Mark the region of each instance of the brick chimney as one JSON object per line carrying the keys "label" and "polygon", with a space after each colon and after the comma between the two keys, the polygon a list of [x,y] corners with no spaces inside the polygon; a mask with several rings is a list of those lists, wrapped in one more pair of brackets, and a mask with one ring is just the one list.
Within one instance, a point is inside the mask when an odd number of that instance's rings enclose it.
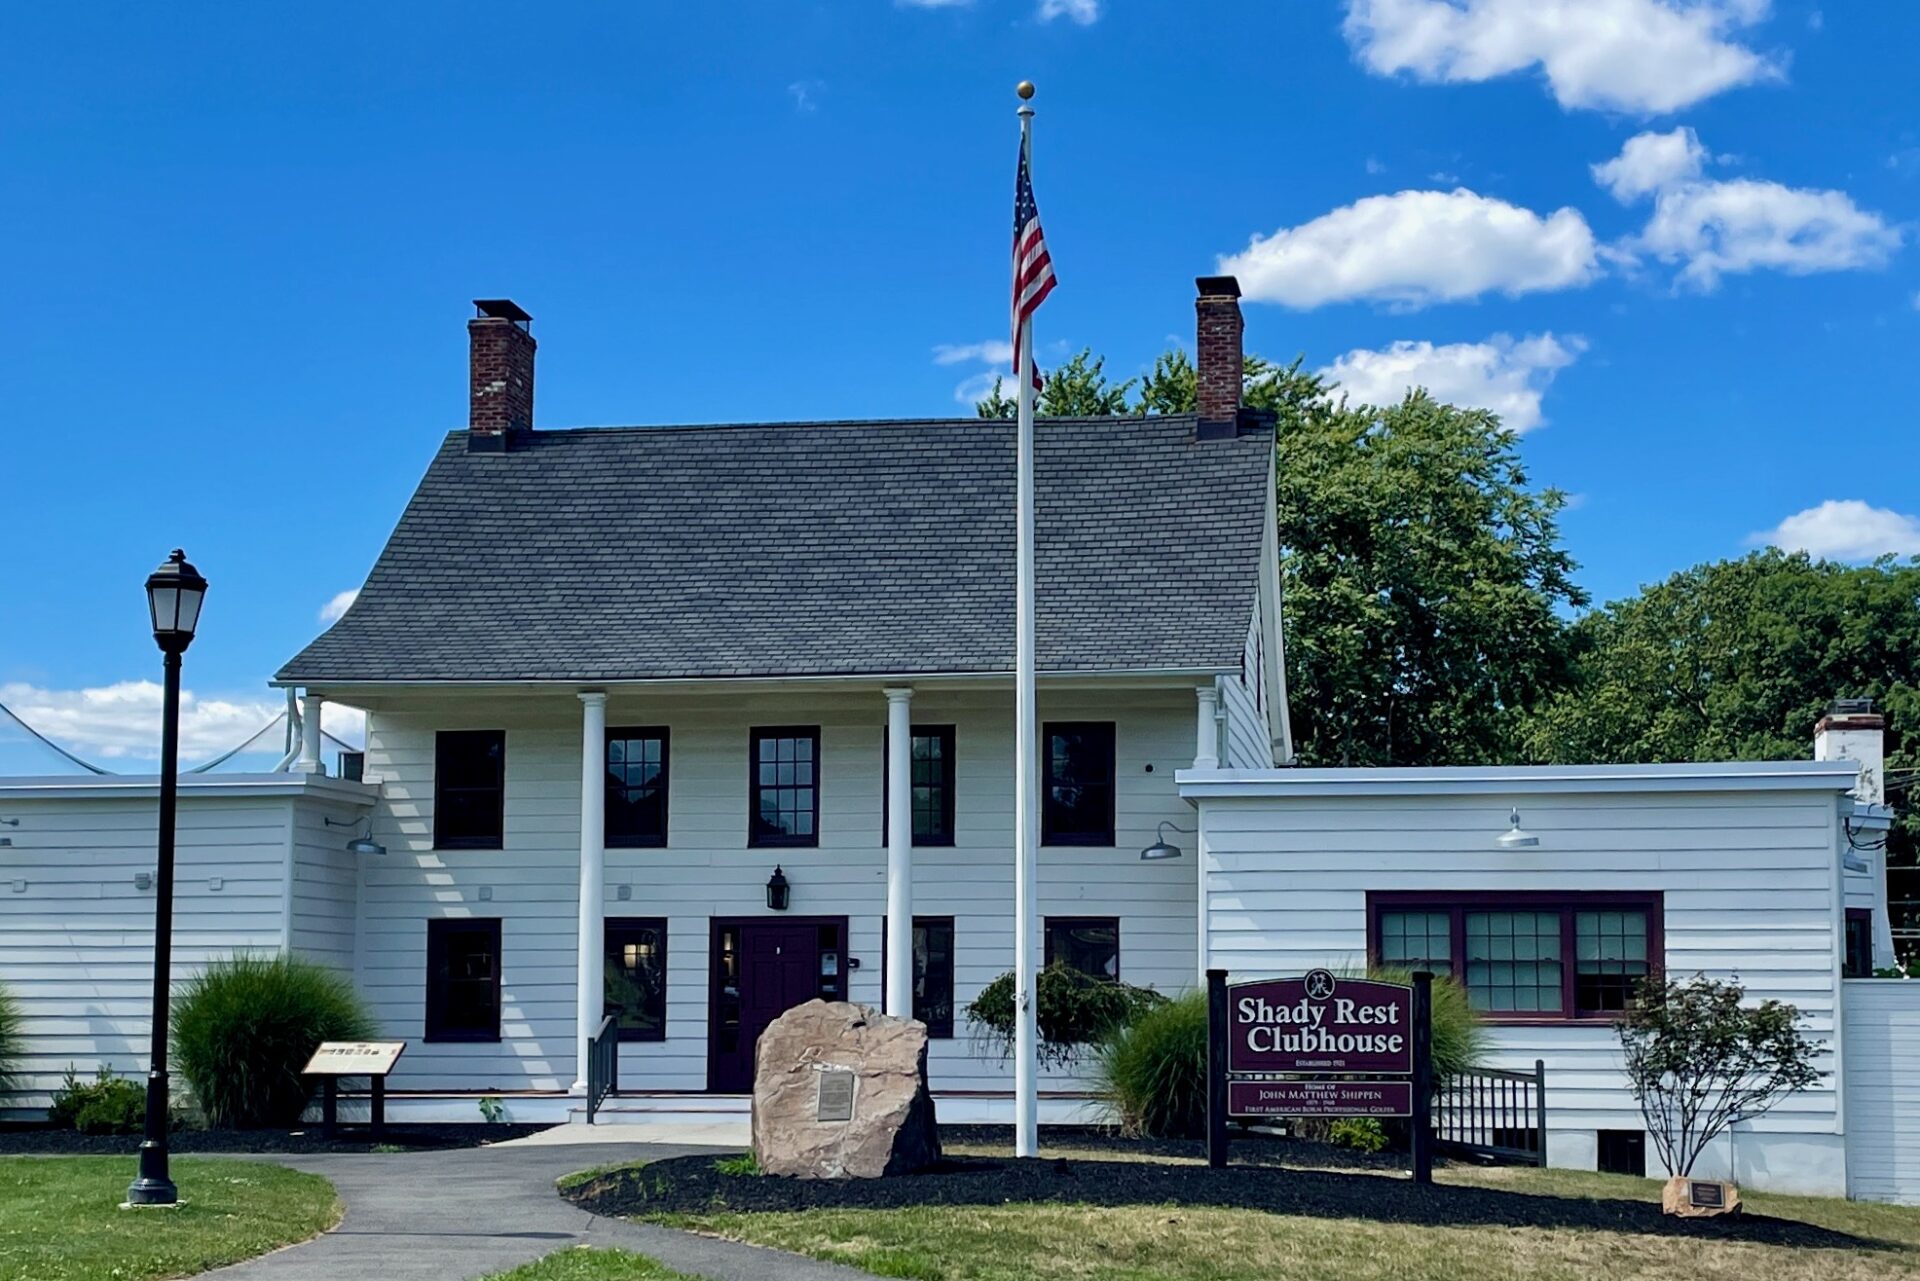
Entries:
{"label": "brick chimney", "polygon": [[1196,407],[1199,421],[1197,434],[1201,440],[1236,436],[1242,391],[1243,371],[1243,319],[1238,300],[1241,292],[1235,276],[1210,276],[1197,278],[1196,323],[1197,363]]}
{"label": "brick chimney", "polygon": [[531,316],[509,299],[475,300],[476,316],[468,322],[470,341],[470,452],[502,452],[508,447],[510,438],[533,429],[534,358],[537,345],[530,332]]}

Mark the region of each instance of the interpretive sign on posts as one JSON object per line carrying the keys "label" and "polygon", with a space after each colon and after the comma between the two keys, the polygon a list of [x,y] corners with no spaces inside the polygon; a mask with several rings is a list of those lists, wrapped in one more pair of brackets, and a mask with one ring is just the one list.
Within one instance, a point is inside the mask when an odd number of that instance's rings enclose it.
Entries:
{"label": "interpretive sign on posts", "polygon": [[392,1070],[406,1047],[406,1042],[330,1042],[319,1044],[303,1071],[304,1075],[322,1077],[322,1129],[327,1139],[335,1136],[338,1126],[338,1082],[342,1077],[370,1077],[370,1126],[376,1141],[384,1135],[385,1078]]}
{"label": "interpretive sign on posts", "polygon": [[1324,968],[1300,976],[1229,984],[1225,970],[1208,970],[1209,1051],[1208,1144],[1210,1165],[1226,1165],[1229,1118],[1308,1117],[1406,1117],[1412,1120],[1413,1173],[1417,1182],[1431,1182],[1431,973],[1416,973],[1411,985],[1337,976]]}

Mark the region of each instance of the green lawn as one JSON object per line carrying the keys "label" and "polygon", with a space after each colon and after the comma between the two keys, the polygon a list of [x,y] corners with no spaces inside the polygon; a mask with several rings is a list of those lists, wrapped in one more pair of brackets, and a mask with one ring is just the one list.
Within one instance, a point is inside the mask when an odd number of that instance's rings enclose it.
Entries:
{"label": "green lawn", "polygon": [[558,1251],[541,1259],[507,1272],[494,1274],[482,1281],[696,1281],[687,1275],[669,1269],[651,1260],[624,1250],[589,1247],[577,1247]]}
{"label": "green lawn", "polygon": [[[1046,1204],[921,1208],[889,1211],[818,1209],[800,1213],[665,1215],[653,1221],[819,1257],[885,1276],[924,1281],[1479,1281],[1880,1281],[1920,1276],[1920,1210],[1826,1199],[1743,1194],[1752,1212],[1813,1224],[1864,1239],[1861,1246],[1817,1246],[1697,1239],[1620,1230],[1469,1225],[1440,1227],[1175,1205],[1104,1207]],[[1446,1168],[1437,1180],[1568,1198],[1658,1200],[1660,1185],[1654,1181],[1571,1171]],[[1114,1153],[1048,1149],[1046,1155],[1113,1159]]]}
{"label": "green lawn", "polygon": [[0,1157],[0,1281],[147,1281],[184,1276],[242,1260],[315,1235],[338,1222],[342,1210],[331,1185],[323,1178],[260,1162],[209,1158],[175,1158],[170,1165],[184,1205],[173,1210],[119,1210],[137,1163],[131,1155],[123,1157]]}

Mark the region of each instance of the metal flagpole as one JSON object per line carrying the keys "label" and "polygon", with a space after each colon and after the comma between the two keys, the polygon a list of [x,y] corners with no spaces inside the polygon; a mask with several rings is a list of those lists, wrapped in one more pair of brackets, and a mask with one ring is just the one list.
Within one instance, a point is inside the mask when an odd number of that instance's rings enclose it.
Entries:
{"label": "metal flagpole", "polygon": [[[1038,1061],[1036,970],[1034,960],[1037,831],[1036,796],[1037,792],[1035,662],[1034,407],[1032,325],[1030,315],[1018,331],[1017,472],[1016,734],[1015,931],[1016,936],[1015,1119],[1016,1157],[1037,1157],[1037,1089]],[[1020,114],[1023,153],[1030,155],[1031,85],[1022,83]]]}

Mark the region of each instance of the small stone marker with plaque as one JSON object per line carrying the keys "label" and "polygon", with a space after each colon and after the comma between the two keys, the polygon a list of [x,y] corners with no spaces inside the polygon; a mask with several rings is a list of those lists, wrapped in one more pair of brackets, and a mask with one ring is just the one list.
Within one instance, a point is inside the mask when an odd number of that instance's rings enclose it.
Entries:
{"label": "small stone marker with plaque", "polygon": [[385,1078],[392,1070],[408,1043],[400,1042],[323,1042],[314,1052],[303,1071],[303,1075],[323,1077],[322,1130],[326,1139],[335,1137],[338,1126],[338,1082],[343,1077],[367,1076],[370,1080],[370,1120],[372,1137],[378,1142],[384,1135]]}
{"label": "small stone marker with plaque", "polygon": [[1689,1177],[1673,1177],[1663,1187],[1663,1210],[1669,1215],[1686,1218],[1705,1218],[1740,1215],[1741,1203],[1737,1187],[1729,1181],[1696,1179]]}
{"label": "small stone marker with plaque", "polygon": [[851,1070],[829,1067],[820,1071],[817,1098],[817,1119],[822,1122],[845,1122],[853,1120],[856,1074]]}

